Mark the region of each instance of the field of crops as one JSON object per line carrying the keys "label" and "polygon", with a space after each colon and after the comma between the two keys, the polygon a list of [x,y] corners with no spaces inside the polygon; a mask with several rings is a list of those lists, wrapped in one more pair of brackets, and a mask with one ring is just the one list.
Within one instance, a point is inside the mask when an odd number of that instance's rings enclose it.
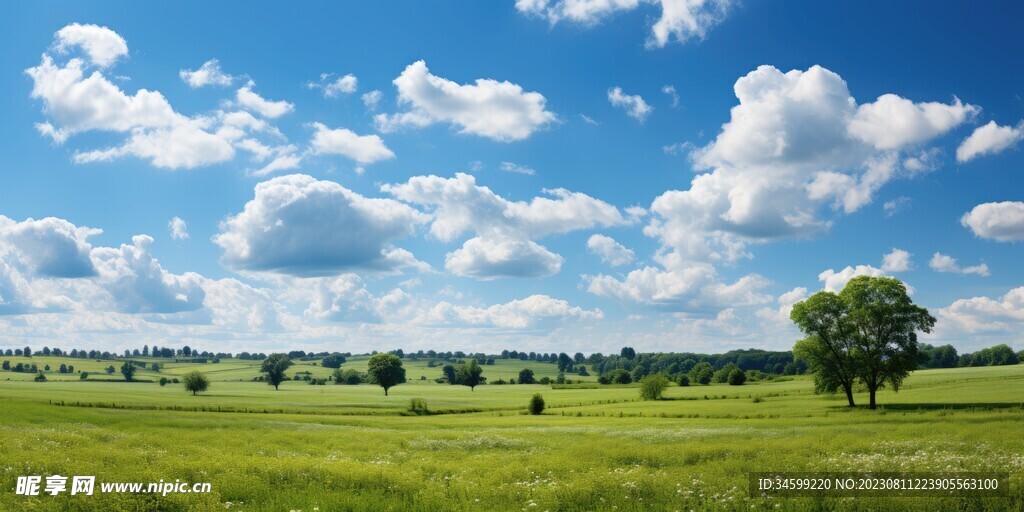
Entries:
{"label": "field of crops", "polygon": [[[18,496],[9,491],[0,494],[0,510],[243,510],[247,511],[420,510],[1022,510],[1024,501],[1024,366],[917,371],[898,393],[882,392],[879,411],[845,408],[845,398],[816,395],[807,376],[738,386],[718,385],[669,388],[663,401],[641,401],[636,386],[483,385],[475,388],[434,383],[442,369],[406,361],[409,383],[394,387],[387,398],[377,385],[311,385],[287,380],[279,390],[251,379],[259,374],[255,361],[224,361],[217,364],[168,364],[158,373],[140,371],[135,378],[153,381],[199,368],[213,381],[208,392],[193,397],[175,383],[83,381],[75,374],[48,373],[48,382],[32,382],[33,373],[0,372],[0,485],[11,491],[21,475],[95,475],[98,482],[209,481],[213,492],[202,494],[122,494]],[[870,471],[1010,471],[1012,488],[1007,498],[869,498],[820,500],[812,498],[750,498],[746,485],[749,471]],[[553,364],[502,360],[483,370],[488,380],[515,377],[524,366],[533,368],[538,377],[558,375]],[[102,371],[112,362],[33,356],[38,367],[68,363],[98,379],[120,378]],[[526,415],[528,398],[539,391],[549,406],[541,416]],[[422,398],[434,414],[417,416],[406,411],[412,398]],[[288,371],[327,376],[331,370],[301,362]],[[365,358],[352,358],[344,367],[365,368]],[[30,360],[7,356],[13,364]]]}

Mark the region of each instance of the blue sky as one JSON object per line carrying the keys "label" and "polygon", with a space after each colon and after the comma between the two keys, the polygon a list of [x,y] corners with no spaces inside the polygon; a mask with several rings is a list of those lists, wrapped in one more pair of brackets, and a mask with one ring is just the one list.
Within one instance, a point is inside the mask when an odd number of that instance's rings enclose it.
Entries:
{"label": "blue sky", "polygon": [[797,334],[786,319],[792,302],[861,274],[897,276],[940,321],[927,340],[968,350],[998,343],[1024,347],[1024,272],[1018,263],[1024,234],[1020,141],[1024,136],[1021,70],[1005,61],[1021,49],[1015,5],[726,1],[703,2],[510,0],[490,2],[413,2],[239,7],[190,1],[166,6],[75,3],[9,3],[0,8],[0,106],[4,161],[0,184],[0,344],[118,349],[156,343],[216,350],[450,348],[491,351],[515,347],[539,351],[696,350],[790,347]]}

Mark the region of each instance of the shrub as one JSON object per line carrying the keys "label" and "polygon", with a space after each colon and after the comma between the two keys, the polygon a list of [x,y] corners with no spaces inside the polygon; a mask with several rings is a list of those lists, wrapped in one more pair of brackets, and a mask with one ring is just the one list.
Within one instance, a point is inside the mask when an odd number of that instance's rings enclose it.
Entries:
{"label": "shrub", "polygon": [[424,415],[429,414],[429,411],[427,403],[424,399],[418,398],[414,398],[410,400],[409,411],[417,415]]}
{"label": "shrub", "polygon": [[548,385],[552,383],[552,379],[549,378],[551,377],[543,376],[538,382],[543,385]]}
{"label": "shrub", "polygon": [[340,372],[335,372],[335,384],[356,385],[362,383],[364,379],[361,373],[354,369],[350,369]]}
{"label": "shrub", "polygon": [[734,371],[740,368],[733,363],[730,362],[717,371],[713,375],[713,382],[720,383],[724,383],[728,382],[731,375],[733,371]]}
{"label": "shrub", "polygon": [[322,359],[321,364],[323,367],[332,368],[340,368],[341,365],[346,362],[346,358],[339,354],[332,354]]}
{"label": "shrub", "polygon": [[677,382],[679,386],[685,387],[690,385],[689,377],[685,374],[681,374],[678,378]]}
{"label": "shrub", "polygon": [[541,415],[545,407],[545,403],[543,398],[541,394],[537,393],[538,394],[534,394],[529,403],[528,408],[530,414],[535,415]]}
{"label": "shrub", "polygon": [[712,366],[707,362],[701,362],[694,366],[690,371],[688,375],[691,384],[695,384],[706,385],[710,383],[713,377],[714,371]]}
{"label": "shrub", "polygon": [[43,372],[38,372],[34,379],[37,382],[44,382],[48,379],[47,378]]}
{"label": "shrub", "polygon": [[627,371],[623,369],[616,369],[610,373],[608,377],[610,382],[616,384],[628,384],[632,383],[632,378],[631,374]]}
{"label": "shrub", "polygon": [[655,374],[647,376],[640,380],[640,395],[645,400],[657,400],[661,399],[664,391],[668,386],[669,382],[665,376],[660,374]]}
{"label": "shrub", "polygon": [[740,369],[737,368],[730,373],[728,377],[728,385],[743,385],[746,381],[747,378],[745,373]]}
{"label": "shrub", "polygon": [[159,384],[161,387],[166,386],[166,385],[169,381],[169,379],[165,377],[161,377],[159,381]]}
{"label": "shrub", "polygon": [[87,372],[83,372],[81,373],[80,374],[80,380],[84,380],[88,379],[89,373]]}

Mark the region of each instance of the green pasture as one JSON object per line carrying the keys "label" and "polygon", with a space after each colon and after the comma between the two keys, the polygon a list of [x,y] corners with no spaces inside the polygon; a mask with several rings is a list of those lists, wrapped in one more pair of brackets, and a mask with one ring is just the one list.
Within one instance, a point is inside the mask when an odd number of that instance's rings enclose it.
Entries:
{"label": "green pasture", "polygon": [[[31,374],[0,373],[0,499],[0,510],[241,510],[245,511],[428,510],[488,511],[651,510],[1022,510],[1024,501],[1024,366],[915,371],[898,393],[881,392],[879,411],[845,407],[845,398],[815,394],[808,376],[737,386],[670,386],[663,401],[641,401],[636,386],[556,387],[536,385],[484,385],[471,389],[432,382],[441,371],[422,362],[405,362],[410,382],[393,388],[387,398],[378,386],[310,385],[300,381],[285,381],[280,390],[250,379],[257,375],[257,363],[227,360],[217,364],[169,364],[158,374],[140,371],[136,378],[174,377],[197,367],[212,379],[210,391],[194,397],[174,384],[79,381],[77,376],[48,375],[49,382],[31,382]],[[941,498],[774,499],[749,497],[745,482],[749,471],[1010,471],[1012,487],[1008,498]],[[112,494],[23,497],[13,493],[17,475],[95,475],[100,482],[184,481],[212,483],[210,494]],[[501,361],[483,369],[489,380],[512,377],[526,364],[541,376],[558,374],[551,363]],[[549,406],[540,417],[524,414],[528,398],[539,391]],[[423,398],[435,414],[417,417],[406,412],[411,398]],[[106,368],[110,361],[72,360],[76,368]],[[289,369],[325,375],[331,370],[305,363]],[[37,366],[46,359],[54,369],[63,358],[32,357]],[[352,358],[345,367],[365,367],[365,358]]]}

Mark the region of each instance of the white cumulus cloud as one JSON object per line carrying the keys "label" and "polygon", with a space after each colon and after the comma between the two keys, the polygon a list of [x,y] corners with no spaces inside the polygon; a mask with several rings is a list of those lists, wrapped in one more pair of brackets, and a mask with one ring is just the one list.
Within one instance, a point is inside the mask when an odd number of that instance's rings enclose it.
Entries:
{"label": "white cumulus cloud", "polygon": [[190,272],[180,275],[173,274],[165,270],[148,250],[154,240],[146,235],[138,235],[132,238],[132,244],[123,244],[118,248],[94,248],[91,255],[98,272],[98,280],[111,295],[117,311],[125,313],[175,313],[198,310],[202,307],[205,296],[202,275]]}
{"label": "white cumulus cloud", "polygon": [[55,35],[55,47],[58,52],[65,53],[73,47],[80,47],[94,65],[103,68],[113,65],[119,58],[128,54],[128,47],[126,41],[118,34],[109,28],[90,24],[72,23],[59,30]]}
{"label": "white cumulus cloud", "polygon": [[187,228],[187,223],[182,218],[175,216],[169,221],[168,226],[171,238],[175,240],[185,240],[190,238]]}
{"label": "white cumulus cloud", "polygon": [[654,109],[639,95],[626,95],[620,87],[614,87],[608,90],[608,100],[614,106],[625,109],[628,115],[642,124]]}
{"label": "white cumulus cloud", "polygon": [[320,74],[319,81],[313,82],[309,82],[305,85],[311,89],[320,89],[325,98],[336,98],[342,95],[354,93],[358,88],[358,80],[356,76],[351,73],[341,76],[331,73]]}
{"label": "white cumulus cloud", "polygon": [[911,270],[913,266],[911,259],[912,254],[905,250],[893,248],[892,251],[884,255],[883,258],[881,270],[885,272],[903,272]]}
{"label": "white cumulus cloud", "polygon": [[532,240],[536,238],[579,230],[625,224],[627,220],[615,206],[581,193],[561,189],[545,190],[547,197],[535,197],[530,201],[510,201],[494,193],[490,188],[478,185],[474,176],[459,172],[452,179],[432,175],[411,177],[406,183],[383,185],[382,190],[403,201],[431,208],[430,235],[441,241],[450,242],[467,232],[475,233],[476,237],[466,241],[462,248],[446,256],[446,267],[454,273],[482,278],[550,275],[560,270],[562,258]]}
{"label": "white cumulus cloud", "polygon": [[379,90],[373,90],[368,92],[361,95],[361,99],[363,103],[367,110],[374,111],[377,107],[382,97],[382,92]]}
{"label": "white cumulus cloud", "polygon": [[984,263],[967,267],[960,266],[956,258],[937,252],[935,252],[929,263],[930,268],[937,272],[948,273],[956,273],[966,275],[975,275],[986,276],[990,275],[988,266]]}
{"label": "white cumulus cloud", "polygon": [[714,141],[690,154],[697,168],[706,171],[693,178],[689,190],[670,190],[655,199],[650,210],[655,214],[645,233],[688,258],[734,259],[748,256],[746,244],[785,238],[807,238],[828,229],[832,221],[819,215],[824,204],[848,214],[870,203],[878,190],[901,173],[899,151],[912,149],[965,121],[977,108],[954,99],[952,104],[915,103],[887,94],[874,103],[858,106],[841,77],[819,66],[784,73],[772,66],[762,66],[737,80],[734,88],[739,104],[732,109],[730,118]]}
{"label": "white cumulus cloud", "polygon": [[587,248],[590,252],[599,256],[601,260],[613,266],[619,266],[628,264],[635,260],[635,255],[633,251],[622,245],[612,238],[601,234],[594,234],[587,241]]}
{"label": "white cumulus cloud", "polygon": [[886,276],[886,271],[869,265],[858,265],[855,267],[848,266],[838,272],[832,269],[828,269],[818,275],[818,280],[824,283],[824,288],[826,291],[837,292],[841,291],[852,278],[860,276],[881,277]]}
{"label": "white cumulus cloud", "polygon": [[437,123],[449,123],[455,126],[460,133],[476,135],[499,141],[507,142],[525,139],[537,130],[555,121],[557,116],[546,110],[544,96],[536,92],[525,92],[521,86],[507,81],[500,82],[492,79],[477,79],[474,84],[462,84],[431,74],[425,62],[421,60],[409,65],[393,82],[398,91],[400,104],[408,106],[409,110],[393,114],[378,114],[375,118],[376,125],[381,131],[388,132],[404,127],[422,127]]}
{"label": "white cumulus cloud", "polygon": [[725,18],[733,0],[523,0],[516,0],[516,9],[522,13],[546,19],[553,25],[564,21],[585,26],[593,26],[613,15],[621,12],[632,11],[642,4],[651,4],[660,6],[661,14],[651,26],[647,46],[660,48],[672,41],[683,42],[693,39],[703,39],[709,30]]}
{"label": "white cumulus cloud", "polygon": [[178,76],[192,88],[199,88],[207,85],[224,86],[230,86],[234,80],[234,77],[223,72],[217,59],[212,59],[207,61],[195,70],[181,69]]}
{"label": "white cumulus cloud", "polygon": [[87,238],[102,233],[102,230],[77,226],[64,219],[49,217],[37,220],[30,218],[20,222],[0,215],[0,258],[14,258],[34,275],[49,277],[73,278],[91,276],[95,274],[95,269],[90,257],[92,247]]}
{"label": "white cumulus cloud", "polygon": [[1007,201],[995,203],[985,203],[977,205],[969,212],[963,215],[960,222],[964,227],[968,227],[978,237],[1004,242],[1011,242],[1024,240],[1024,202],[1014,201]]}
{"label": "white cumulus cloud", "polygon": [[539,327],[546,323],[573,320],[581,321],[602,319],[604,315],[600,309],[587,310],[571,305],[565,300],[555,299],[546,295],[532,295],[523,299],[514,300],[507,303],[493,305],[485,308],[472,306],[461,306],[442,301],[421,315],[416,321],[430,325],[461,325],[517,329]]}
{"label": "white cumulus cloud", "polygon": [[76,150],[72,159],[77,163],[101,162],[129,156],[147,159],[155,166],[168,169],[193,168],[229,161],[235,156],[236,149],[254,141],[256,136],[281,138],[280,132],[245,112],[228,112],[221,110],[205,115],[187,116],[177,112],[160,92],[143,88],[133,93],[126,92],[112,82],[99,70],[89,70],[86,62],[79,58],[71,58],[65,62],[57,62],[52,54],[44,54],[39,65],[25,70],[33,83],[31,97],[40,100],[46,120],[36,125],[39,132],[59,144],[80,133],[95,131],[121,133],[126,137],[120,144],[98,149]]}
{"label": "white cumulus cloud", "polygon": [[1001,126],[992,121],[975,129],[958,147],[956,151],[957,162],[967,162],[977,157],[1001,152],[1013,146],[1024,138],[1024,122],[1014,126]]}
{"label": "white cumulus cloud", "polygon": [[318,180],[307,175],[287,175],[257,184],[254,198],[247,203],[241,212],[222,221],[221,230],[212,240],[223,249],[223,261],[232,268],[304,276],[337,274],[350,269],[392,270],[411,264],[409,252],[389,246],[391,241],[407,237],[412,234],[416,225],[426,222],[429,217],[414,209],[393,199],[368,198],[353,192],[334,182]]}
{"label": "white cumulus cloud", "polygon": [[382,139],[376,135],[359,135],[349,129],[343,128],[331,129],[321,123],[312,123],[315,130],[311,144],[314,151],[321,154],[339,154],[347,157],[361,164],[370,164],[375,162],[395,158],[394,153],[387,147]]}
{"label": "white cumulus cloud", "polygon": [[508,238],[475,237],[466,241],[461,248],[446,255],[445,266],[448,271],[456,275],[486,279],[505,277],[547,277],[560,271],[564,259],[531,240]]}
{"label": "white cumulus cloud", "polygon": [[249,84],[236,91],[236,100],[239,105],[266,118],[274,119],[282,116],[294,110],[294,104],[283,100],[279,101],[274,101],[268,100],[252,90],[253,85]]}

